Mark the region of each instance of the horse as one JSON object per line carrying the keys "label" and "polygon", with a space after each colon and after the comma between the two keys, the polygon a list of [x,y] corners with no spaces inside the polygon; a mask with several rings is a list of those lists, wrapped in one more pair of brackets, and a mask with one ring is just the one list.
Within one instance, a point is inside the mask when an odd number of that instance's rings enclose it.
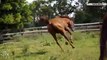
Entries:
{"label": "horse", "polygon": [[103,18],[102,26],[101,31],[100,44],[100,56],[99,60],[107,60],[107,13],[106,13]]}
{"label": "horse", "polygon": [[41,19],[40,20],[45,23],[47,24],[48,31],[53,37],[57,44],[61,49],[63,51],[64,51],[58,41],[56,35],[58,33],[62,35],[72,47],[73,48],[75,48],[73,45],[72,39],[67,36],[67,32],[71,35],[72,35],[71,31],[73,31],[73,28],[74,24],[72,20],[67,16],[56,16],[55,18],[49,19],[47,18],[49,17],[43,16],[39,18]]}
{"label": "horse", "polygon": [[73,19],[67,16],[56,16],[57,19],[57,17],[62,18],[69,18],[67,19],[63,19],[64,22],[68,24],[66,25],[73,31],[74,31],[73,26],[74,28],[74,24]]}

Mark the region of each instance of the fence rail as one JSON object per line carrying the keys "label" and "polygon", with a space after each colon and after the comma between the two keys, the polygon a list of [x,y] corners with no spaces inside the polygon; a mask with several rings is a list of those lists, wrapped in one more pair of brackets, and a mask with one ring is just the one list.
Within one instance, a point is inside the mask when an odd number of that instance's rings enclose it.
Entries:
{"label": "fence rail", "polygon": [[[2,35],[0,35],[0,38],[3,39],[7,39],[8,36],[9,38],[15,36],[15,35],[19,35],[20,34],[21,35],[26,34],[39,33],[47,33],[48,31],[47,30],[47,26],[43,26],[41,27],[34,27],[28,28],[24,28],[24,31],[22,32],[11,33],[7,33]],[[74,30],[75,32],[80,31],[80,32],[85,31],[99,31],[102,25],[101,26],[101,22],[93,22],[95,23],[90,23],[78,24],[74,24]],[[2,37],[3,38],[1,38],[1,37]]]}

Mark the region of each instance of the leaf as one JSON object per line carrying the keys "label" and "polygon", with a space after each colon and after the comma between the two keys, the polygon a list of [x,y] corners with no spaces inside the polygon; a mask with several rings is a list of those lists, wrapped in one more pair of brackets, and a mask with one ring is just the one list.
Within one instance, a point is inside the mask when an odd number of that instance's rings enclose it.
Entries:
{"label": "leaf", "polygon": [[13,24],[14,22],[14,18],[13,14],[6,14],[8,15],[4,15],[3,18],[4,19],[3,22],[9,24]]}
{"label": "leaf", "polygon": [[15,17],[15,21],[16,23],[20,22],[21,18],[21,17],[20,13],[16,13],[14,19]]}
{"label": "leaf", "polygon": [[11,4],[7,3],[5,4],[3,4],[2,9],[5,10],[11,10],[12,8]]}

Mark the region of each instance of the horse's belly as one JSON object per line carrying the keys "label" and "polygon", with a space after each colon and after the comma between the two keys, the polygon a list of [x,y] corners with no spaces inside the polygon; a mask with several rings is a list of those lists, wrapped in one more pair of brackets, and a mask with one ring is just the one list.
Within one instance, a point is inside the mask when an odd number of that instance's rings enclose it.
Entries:
{"label": "horse's belly", "polygon": [[61,33],[62,27],[59,25],[49,25],[48,28],[49,33],[50,32],[57,33]]}

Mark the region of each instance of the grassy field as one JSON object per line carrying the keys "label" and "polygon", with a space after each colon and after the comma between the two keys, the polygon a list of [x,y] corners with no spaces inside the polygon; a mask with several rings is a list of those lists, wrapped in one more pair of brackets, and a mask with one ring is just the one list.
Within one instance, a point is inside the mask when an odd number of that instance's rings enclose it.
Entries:
{"label": "grassy field", "polygon": [[74,32],[76,33],[73,33],[73,39],[75,47],[75,49],[72,49],[72,47],[68,45],[65,45],[65,41],[64,38],[59,35],[58,36],[59,41],[64,50],[64,51],[63,53],[59,47],[58,47],[50,34],[46,33],[45,33],[41,35],[42,34],[38,34],[34,35],[36,34],[30,36],[26,36],[18,37],[14,38],[14,40],[11,40],[6,42],[2,44],[0,44],[0,60],[98,60],[99,56],[99,33],[95,32],[87,33]]}

